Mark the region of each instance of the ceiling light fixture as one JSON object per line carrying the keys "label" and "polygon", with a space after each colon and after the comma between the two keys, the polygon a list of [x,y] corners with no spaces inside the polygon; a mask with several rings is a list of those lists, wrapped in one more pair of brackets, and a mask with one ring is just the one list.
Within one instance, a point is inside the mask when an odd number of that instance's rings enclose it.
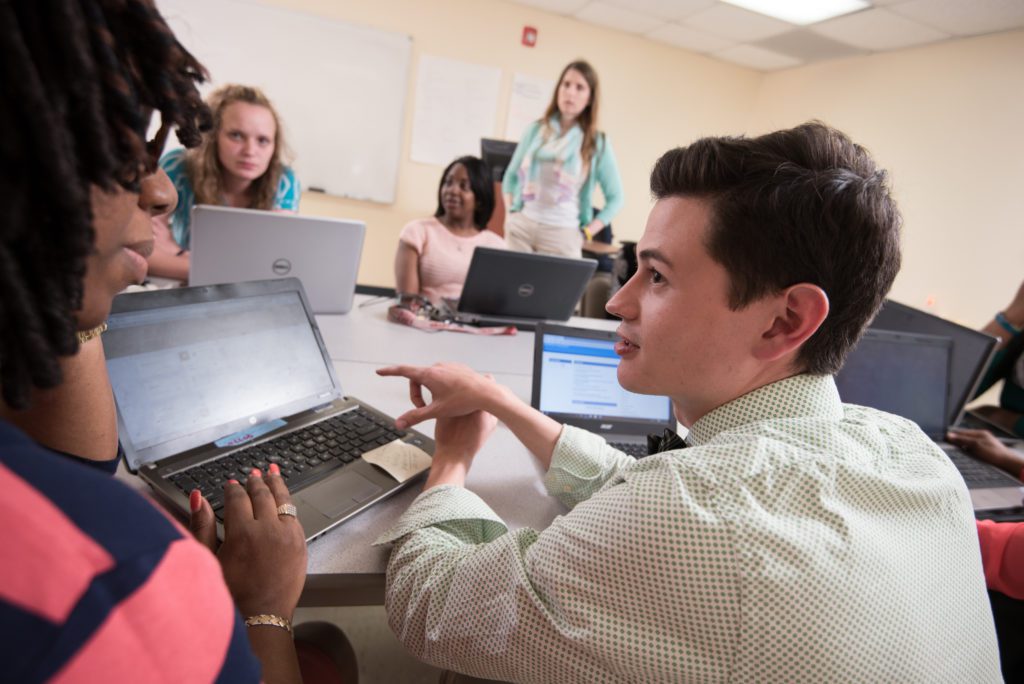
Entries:
{"label": "ceiling light fixture", "polygon": [[868,8],[872,4],[867,0],[722,0],[724,2],[797,25],[807,25]]}

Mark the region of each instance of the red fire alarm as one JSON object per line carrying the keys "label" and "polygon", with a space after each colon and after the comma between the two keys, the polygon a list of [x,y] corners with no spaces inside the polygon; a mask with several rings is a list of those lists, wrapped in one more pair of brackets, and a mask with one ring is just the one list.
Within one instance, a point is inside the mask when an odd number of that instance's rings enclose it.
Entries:
{"label": "red fire alarm", "polygon": [[536,45],[538,32],[536,28],[531,26],[524,26],[522,34],[522,44],[528,47],[533,47]]}

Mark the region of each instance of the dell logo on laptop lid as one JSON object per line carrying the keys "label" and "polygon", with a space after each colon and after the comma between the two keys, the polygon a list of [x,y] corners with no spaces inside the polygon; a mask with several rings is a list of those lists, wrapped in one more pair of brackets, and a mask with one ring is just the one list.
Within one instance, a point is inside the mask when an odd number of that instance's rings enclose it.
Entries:
{"label": "dell logo on laptop lid", "polygon": [[292,266],[290,261],[285,258],[277,258],[272,265],[272,270],[275,275],[282,276],[287,275],[291,270]]}
{"label": "dell logo on laptop lid", "polygon": [[519,296],[524,298],[532,296],[534,292],[534,286],[529,283],[524,283],[519,286],[517,291]]}

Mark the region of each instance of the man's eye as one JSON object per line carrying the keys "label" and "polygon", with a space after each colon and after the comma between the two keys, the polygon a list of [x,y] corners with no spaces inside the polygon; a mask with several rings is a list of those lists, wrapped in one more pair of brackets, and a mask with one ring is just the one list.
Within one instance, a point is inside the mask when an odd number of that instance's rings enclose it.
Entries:
{"label": "man's eye", "polygon": [[661,273],[655,269],[651,268],[648,269],[650,281],[653,283],[659,283],[663,281],[663,277]]}

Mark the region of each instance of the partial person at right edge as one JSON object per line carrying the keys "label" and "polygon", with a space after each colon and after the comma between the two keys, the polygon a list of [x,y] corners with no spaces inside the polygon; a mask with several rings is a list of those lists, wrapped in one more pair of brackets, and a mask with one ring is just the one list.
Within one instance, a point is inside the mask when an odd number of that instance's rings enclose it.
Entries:
{"label": "partial person at right edge", "polygon": [[[622,184],[614,152],[607,135],[598,130],[599,87],[597,73],[588,62],[577,60],[564,67],[544,117],[530,124],[522,135],[504,175],[502,187],[510,213],[504,226],[509,249],[579,258],[582,244],[608,225],[623,205]],[[595,216],[592,205],[594,186],[599,184],[605,199],[605,207]]]}
{"label": "partial person at right edge", "polygon": [[155,249],[149,260],[149,275],[186,282],[190,268],[191,211],[195,204],[217,205],[241,208],[298,212],[301,193],[300,184],[293,170],[284,162],[288,150],[279,115],[266,95],[258,88],[228,83],[208,95],[207,102],[213,116],[213,129],[204,135],[201,145],[193,150],[175,149],[163,155],[159,163],[174,185],[180,199],[172,215],[153,219]]}
{"label": "partial person at right edge", "polygon": [[1024,282],[1022,282],[1009,305],[982,328],[983,332],[1001,338],[996,352],[979,387],[977,394],[982,394],[1001,380],[1003,384],[999,399],[999,406],[982,406],[971,410],[991,423],[1019,437],[1024,438]]}
{"label": "partial person at right edge", "polygon": [[506,248],[505,239],[486,228],[495,207],[494,191],[489,168],[478,157],[464,156],[453,161],[443,171],[437,197],[437,208],[433,217],[415,220],[405,225],[400,234],[395,260],[396,291],[401,294],[419,294],[438,305],[443,298],[456,299],[460,296],[476,246],[502,249]]}

